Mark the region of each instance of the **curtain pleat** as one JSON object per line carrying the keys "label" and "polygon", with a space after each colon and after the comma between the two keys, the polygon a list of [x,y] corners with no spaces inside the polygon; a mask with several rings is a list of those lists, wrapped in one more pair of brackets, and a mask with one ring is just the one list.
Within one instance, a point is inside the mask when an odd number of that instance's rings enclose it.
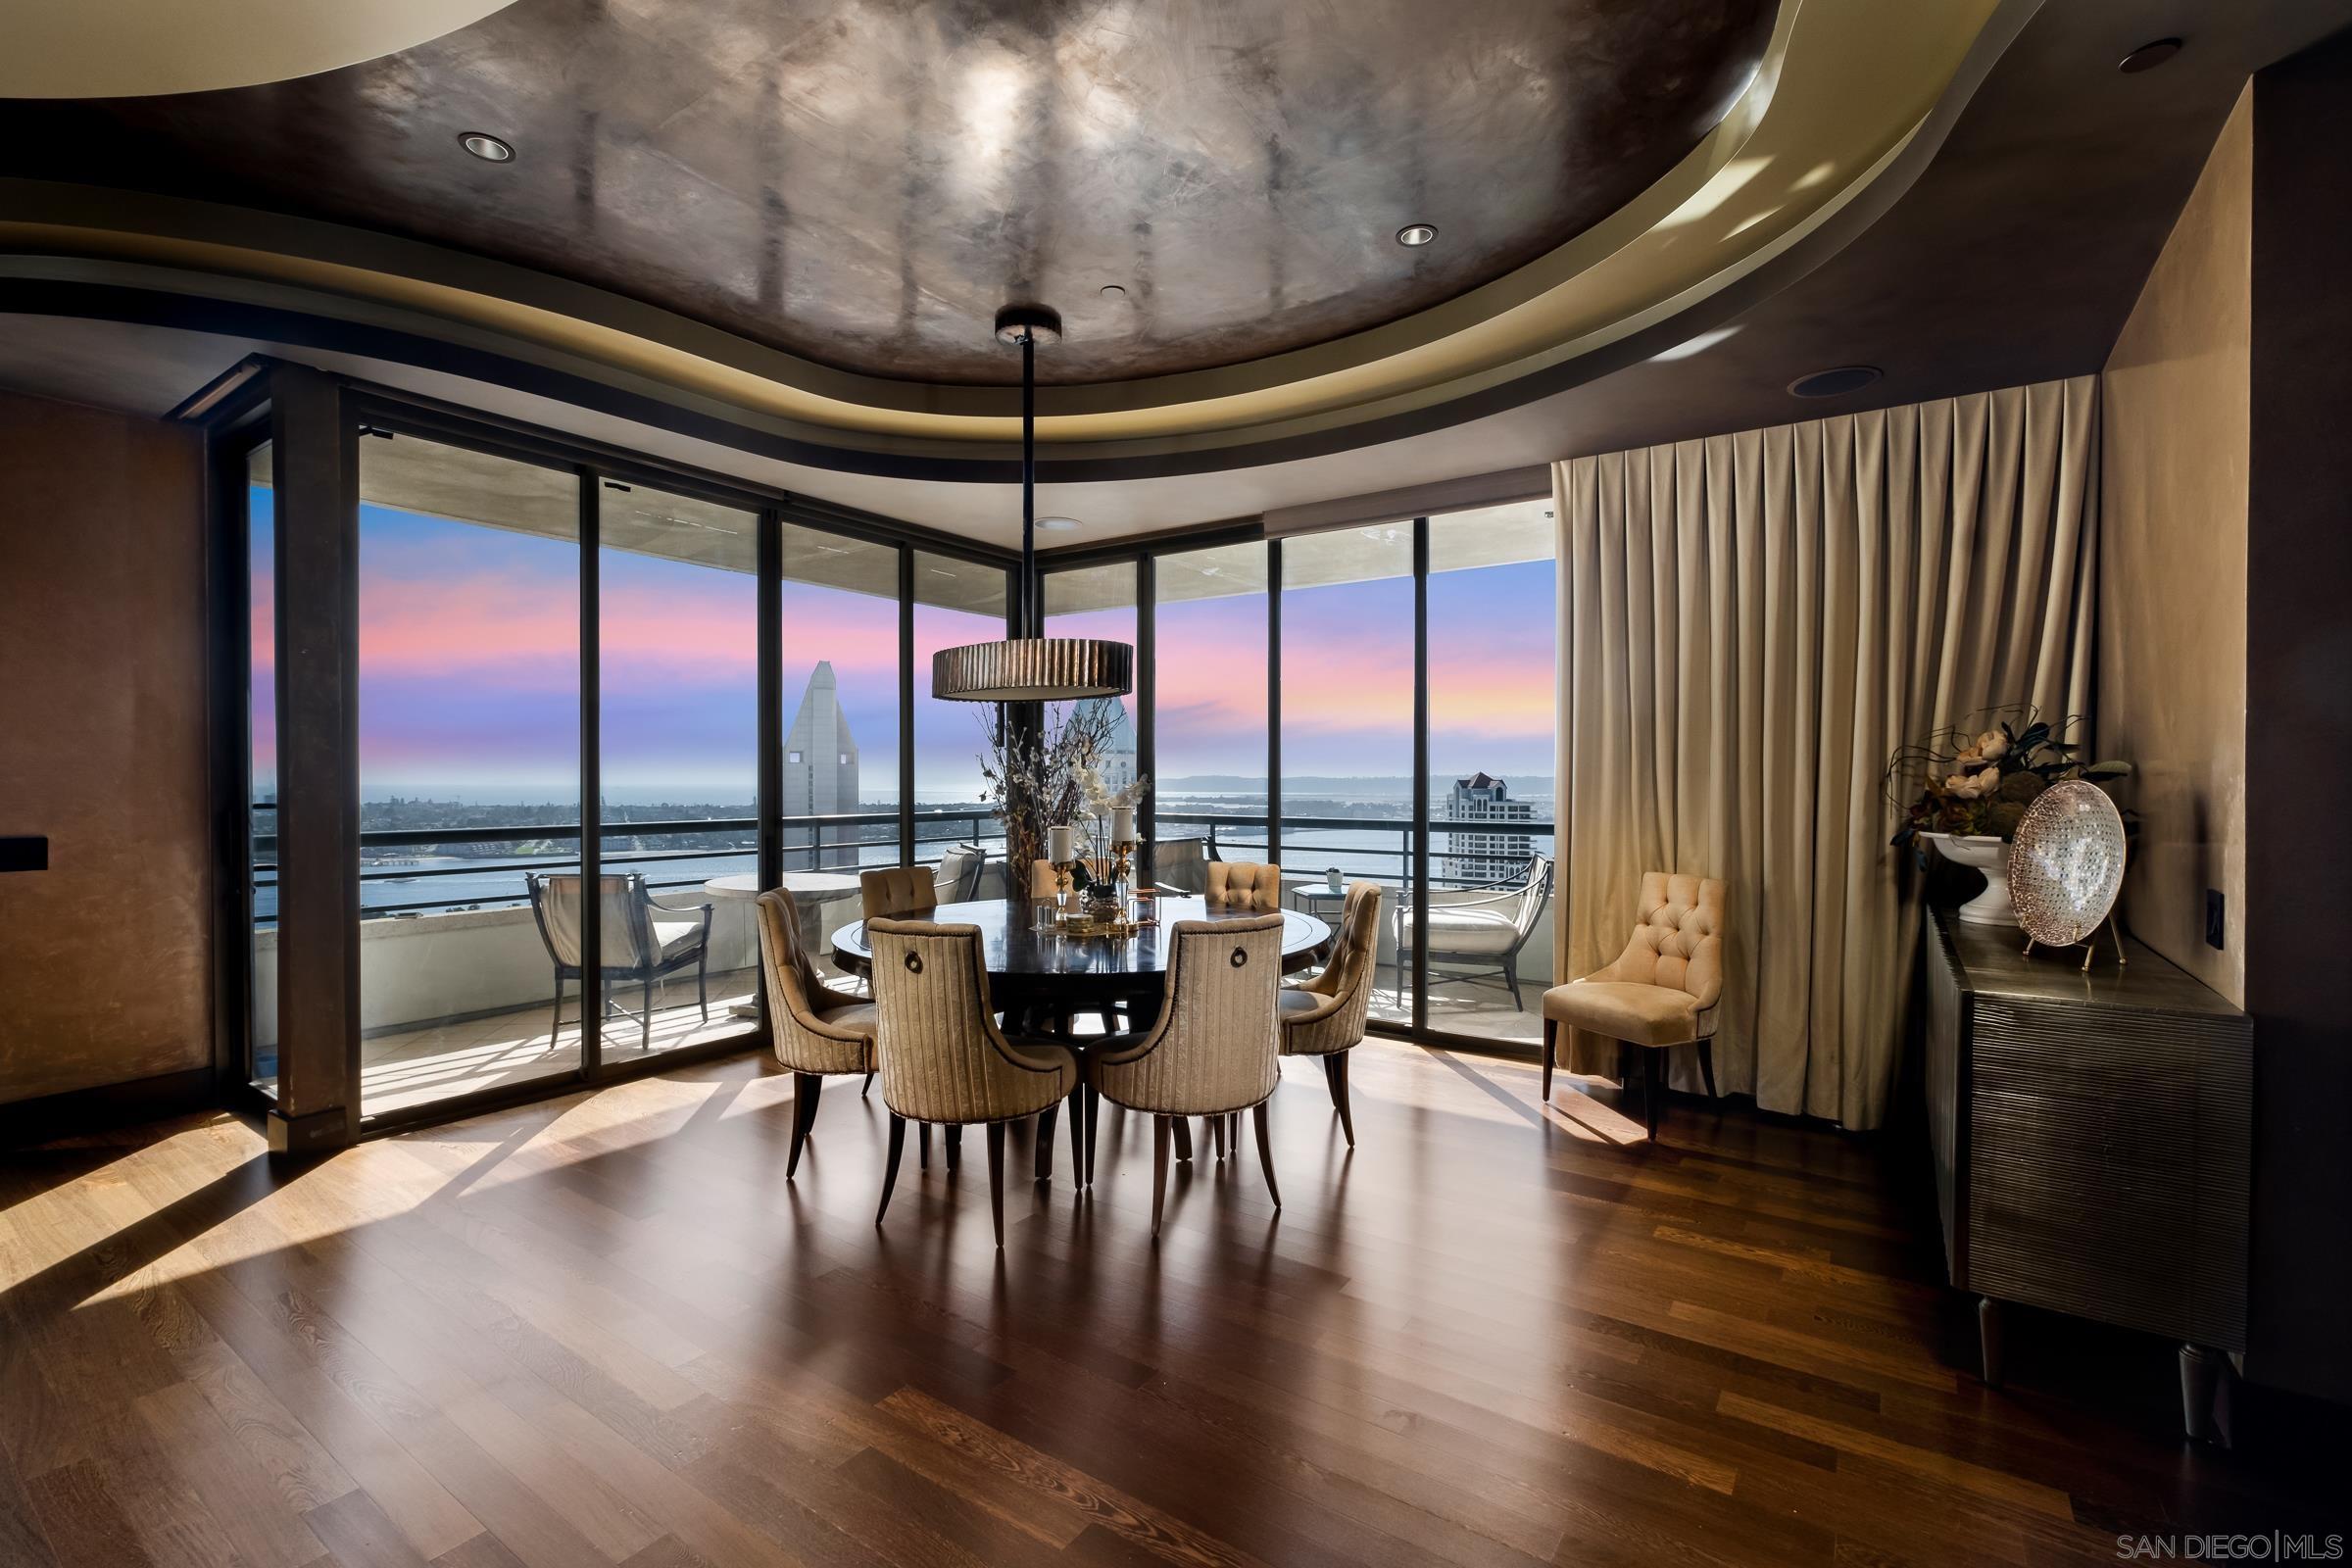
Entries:
{"label": "curtain pleat", "polygon": [[[1921,921],[1917,879],[1887,841],[1894,823],[1880,790],[1885,760],[1899,744],[2005,704],[2035,703],[2046,717],[2087,712],[2096,543],[2097,381],[2086,377],[1558,464],[1554,469],[1560,556],[1559,806],[1562,873],[1555,916],[1556,973],[1588,974],[1623,947],[1642,871],[1688,872],[1727,879],[1726,979],[1714,1053],[1720,1088],[1774,1109],[1874,1128],[1886,1117]],[[1615,1043],[1574,1035],[1566,1062],[1572,1071],[1614,1073]],[[1695,1061],[1676,1060],[1674,1082],[1696,1088]]]}

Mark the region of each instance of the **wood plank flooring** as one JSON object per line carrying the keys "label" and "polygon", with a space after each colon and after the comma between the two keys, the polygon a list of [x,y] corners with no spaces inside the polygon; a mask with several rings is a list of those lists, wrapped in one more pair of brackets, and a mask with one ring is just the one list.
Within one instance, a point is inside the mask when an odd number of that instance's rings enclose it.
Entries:
{"label": "wood plank flooring", "polygon": [[796,1181],[784,1183],[791,1080],[743,1057],[354,1149],[307,1169],[273,1169],[251,1128],[218,1117],[0,1158],[0,1564],[727,1568],[789,1564],[2039,1564],[2115,1561],[2118,1534],[2328,1528],[2335,1500],[2290,1447],[2192,1450],[2175,1436],[2169,1348],[2047,1318],[2016,1326],[2012,1388],[1992,1394],[1965,1371],[1967,1311],[1936,1286],[1934,1227],[1871,1141],[1678,1102],[1654,1147],[1600,1095],[1540,1109],[1533,1069],[1377,1042],[1356,1053],[1354,1153],[1348,1152],[1313,1064],[1291,1063],[1274,1111],[1279,1215],[1250,1154],[1220,1162],[1203,1137],[1174,1182],[1161,1245],[1149,1239],[1151,1144],[1143,1119],[1106,1117],[1093,1197],[1072,1194],[1064,1141],[1052,1185],[1010,1187],[1004,1253],[993,1251],[982,1163],[904,1170],[886,1228],[873,1227],[885,1114],[836,1080]]}

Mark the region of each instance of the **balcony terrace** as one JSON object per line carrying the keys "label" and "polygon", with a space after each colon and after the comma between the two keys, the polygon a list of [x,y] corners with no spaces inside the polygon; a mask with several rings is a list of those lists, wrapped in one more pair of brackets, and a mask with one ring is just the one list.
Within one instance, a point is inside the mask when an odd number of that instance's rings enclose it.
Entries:
{"label": "balcony terrace", "polygon": [[[578,827],[408,829],[363,833],[361,950],[363,1107],[371,1115],[581,1070],[580,985],[566,981],[558,1018],[553,965],[529,903],[525,874],[578,871],[577,853],[391,858],[395,854],[578,838]],[[613,983],[598,1049],[608,1065],[722,1040],[751,1030],[759,982],[754,902],[708,891],[713,879],[756,874],[756,818],[608,824],[604,870],[641,872],[656,909],[710,910],[706,1019],[691,966],[656,982],[647,1018],[635,984]],[[1414,1021],[1409,972],[1398,985],[1396,902],[1412,878],[1412,825],[1402,820],[1291,815],[1284,817],[1285,852],[1341,865],[1346,880],[1374,879],[1385,887],[1374,1020],[1404,1029]],[[1520,1006],[1495,971],[1433,962],[1424,1022],[1431,1032],[1528,1046],[1541,1038],[1537,997],[1550,982],[1550,916],[1547,900],[1519,951]],[[850,871],[898,861],[898,813],[883,811],[786,819],[785,871]],[[982,812],[919,810],[914,820],[917,861],[936,866],[951,846],[973,843],[990,852],[973,895],[1001,897],[1007,885],[993,818]],[[1159,812],[1161,838],[1199,837],[1214,859],[1262,858],[1268,822],[1264,814]],[[254,935],[255,1057],[268,1068],[276,1033],[276,929],[265,914]],[[858,898],[852,894],[803,901],[807,936],[828,974],[833,932],[860,917]],[[1285,904],[1330,917],[1337,913],[1322,874],[1285,875]],[[275,884],[274,838],[255,837],[257,904],[266,910]],[[739,837],[738,848],[622,848],[686,835]],[[1432,901],[1480,897],[1461,877],[1432,869]],[[1523,824],[1547,849],[1549,824]]]}

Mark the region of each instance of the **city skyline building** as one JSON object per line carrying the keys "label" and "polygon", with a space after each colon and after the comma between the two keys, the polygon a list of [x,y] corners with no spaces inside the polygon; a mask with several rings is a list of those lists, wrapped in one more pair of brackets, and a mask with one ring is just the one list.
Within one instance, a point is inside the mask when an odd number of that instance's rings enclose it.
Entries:
{"label": "city skyline building", "polygon": [[[785,742],[782,810],[784,818],[855,812],[859,807],[858,755],[855,738],[839,699],[837,680],[830,661],[819,661],[811,671]],[[819,850],[808,862],[818,868],[856,868],[859,858],[856,843],[844,843]],[[808,849],[818,844],[818,830],[808,827],[786,827],[783,841],[787,849]],[[854,838],[855,834],[837,833],[835,838]]]}
{"label": "city skyline building", "polygon": [[1483,824],[1472,828],[1447,827],[1446,876],[1463,883],[1494,881],[1518,873],[1535,851],[1533,836],[1524,829],[1512,831],[1507,824],[1532,822],[1535,817],[1533,803],[1511,799],[1506,781],[1480,770],[1467,778],[1457,778],[1450,791],[1445,818],[1446,822]]}

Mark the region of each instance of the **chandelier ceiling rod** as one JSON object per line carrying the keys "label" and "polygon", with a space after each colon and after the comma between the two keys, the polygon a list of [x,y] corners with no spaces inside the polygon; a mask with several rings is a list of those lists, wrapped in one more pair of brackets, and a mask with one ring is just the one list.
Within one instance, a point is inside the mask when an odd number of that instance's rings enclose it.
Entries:
{"label": "chandelier ceiling rod", "polygon": [[1044,635],[1044,589],[1035,544],[1036,434],[1035,429],[1036,347],[1060,340],[1062,324],[1056,312],[1033,303],[1004,307],[996,318],[996,334],[1002,342],[1018,346],[1022,354],[1022,530],[1019,574],[1010,608],[1010,636],[996,641],[941,650],[933,660],[933,696],[949,700],[1006,703],[1050,702],[1124,695],[1133,690],[1133,648],[1129,644],[1096,638],[1050,638]]}

